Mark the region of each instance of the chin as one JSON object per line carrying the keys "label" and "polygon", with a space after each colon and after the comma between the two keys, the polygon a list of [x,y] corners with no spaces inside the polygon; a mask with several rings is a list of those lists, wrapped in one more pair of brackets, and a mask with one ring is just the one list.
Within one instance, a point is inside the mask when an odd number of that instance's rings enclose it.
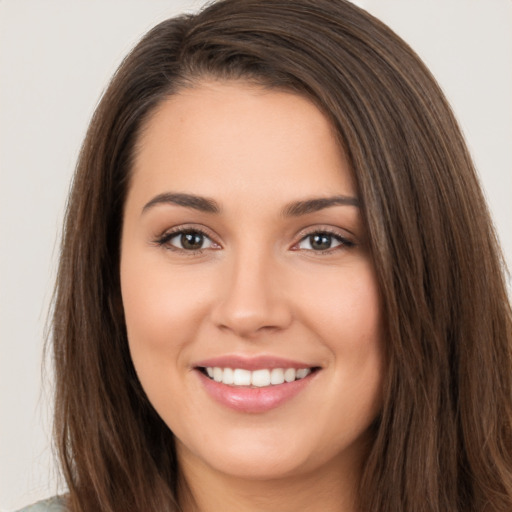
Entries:
{"label": "chin", "polygon": [[178,459],[182,461],[191,457],[195,463],[234,477],[261,480],[281,478],[303,471],[310,454],[316,450],[310,436],[308,444],[308,436],[301,438],[296,431],[291,436],[287,429],[263,428],[244,428],[227,429],[224,433],[218,431],[202,436],[187,436],[182,440],[177,440]]}
{"label": "chin", "polygon": [[315,441],[314,436],[307,432],[292,432],[288,429],[253,430],[235,429],[225,435],[219,434],[215,436],[216,442],[211,439],[202,438],[202,443],[197,440],[185,439],[186,444],[177,441],[178,458],[182,461],[186,460],[197,467],[233,478],[256,481],[275,480],[305,476],[314,472],[322,472],[322,468],[331,468],[344,465],[342,460],[360,463],[361,447],[367,444],[366,435],[355,441],[347,439],[338,446],[324,446],[321,439]]}
{"label": "chin", "polygon": [[243,451],[230,449],[223,450],[222,454],[213,454],[209,456],[203,453],[198,462],[203,465],[209,466],[214,472],[226,475],[232,478],[257,481],[276,480],[299,475],[307,472],[304,459],[299,454],[283,452],[283,450],[273,451],[259,447],[249,447]]}

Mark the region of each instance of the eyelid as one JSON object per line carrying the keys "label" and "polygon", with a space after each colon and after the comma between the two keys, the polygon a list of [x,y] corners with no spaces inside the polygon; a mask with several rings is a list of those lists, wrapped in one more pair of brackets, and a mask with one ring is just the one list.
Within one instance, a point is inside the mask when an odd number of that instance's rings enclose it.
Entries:
{"label": "eyelid", "polygon": [[[208,228],[204,226],[195,224],[181,224],[164,230],[153,238],[153,244],[175,251],[185,253],[188,255],[194,255],[209,250],[214,250],[223,249],[222,245],[218,240],[219,237]],[[357,245],[354,235],[348,230],[337,227],[322,225],[313,225],[302,229],[298,232],[295,238],[296,240],[289,249],[295,251],[305,251],[315,253],[319,255],[337,251],[338,250],[348,249]],[[211,247],[194,250],[186,250],[168,243],[172,238],[186,232],[197,232],[208,238],[215,247]],[[341,243],[333,247],[325,250],[303,249],[297,246],[308,237],[315,234],[327,234],[337,239]]]}
{"label": "eyelid", "polygon": [[[207,228],[196,224],[181,224],[165,230],[153,238],[153,243],[159,246],[172,250],[185,253],[189,255],[200,253],[206,250],[216,250],[222,248],[221,244],[217,241],[218,237]],[[171,239],[179,235],[188,232],[195,232],[199,233],[210,240],[216,247],[211,247],[194,250],[188,250],[177,247],[169,243]]]}
{"label": "eyelid", "polygon": [[[310,252],[314,252],[317,254],[327,253],[350,248],[357,245],[354,235],[347,230],[331,226],[318,225],[303,228],[297,235],[296,240],[290,250],[300,251],[301,250]],[[311,249],[302,249],[297,247],[300,243],[308,237],[315,234],[327,234],[335,238],[341,242],[340,245],[321,251],[315,251]]]}

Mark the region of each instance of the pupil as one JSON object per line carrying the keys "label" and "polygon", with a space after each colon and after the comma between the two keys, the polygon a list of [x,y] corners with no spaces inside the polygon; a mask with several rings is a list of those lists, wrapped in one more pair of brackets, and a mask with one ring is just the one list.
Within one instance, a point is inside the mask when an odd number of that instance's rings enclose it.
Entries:
{"label": "pupil", "polygon": [[330,235],[322,234],[316,234],[311,236],[310,241],[311,247],[315,250],[325,250],[330,248],[331,246],[331,237]]}
{"label": "pupil", "polygon": [[181,236],[181,244],[184,249],[192,250],[196,250],[201,248],[203,243],[204,236],[200,233],[189,232],[191,233],[183,233]]}

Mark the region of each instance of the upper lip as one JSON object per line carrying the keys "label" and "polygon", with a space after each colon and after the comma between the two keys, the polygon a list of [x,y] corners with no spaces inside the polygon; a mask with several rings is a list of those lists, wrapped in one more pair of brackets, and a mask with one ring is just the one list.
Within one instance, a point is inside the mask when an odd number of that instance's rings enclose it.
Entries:
{"label": "upper lip", "polygon": [[290,368],[300,369],[309,368],[315,368],[319,366],[314,364],[307,363],[279,357],[267,355],[256,356],[224,355],[203,360],[197,362],[192,366],[205,368],[207,367],[236,368],[250,370],[266,369],[283,368],[283,369]]}

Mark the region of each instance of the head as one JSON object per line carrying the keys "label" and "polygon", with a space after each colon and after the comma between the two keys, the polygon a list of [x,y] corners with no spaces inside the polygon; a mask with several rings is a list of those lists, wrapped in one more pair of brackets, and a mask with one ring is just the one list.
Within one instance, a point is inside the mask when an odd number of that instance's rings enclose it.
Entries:
{"label": "head", "polygon": [[196,91],[208,83],[238,84],[302,98],[317,109],[328,123],[346,164],[359,207],[379,299],[383,362],[382,394],[371,432],[361,483],[362,495],[369,496],[368,510],[414,509],[429,496],[443,510],[465,497],[476,500],[492,477],[482,462],[482,454],[470,447],[488,443],[490,418],[496,418],[497,390],[509,391],[510,316],[500,266],[499,252],[471,161],[450,109],[434,79],[411,49],[384,25],[348,2],[325,0],[228,0],[215,3],[200,13],[164,21],[147,34],[120,66],[96,111],[82,149],[68,209],[55,309],[54,336],[57,377],[57,435],[72,496],[91,507],[136,504],[136,510],[157,509],[175,497],[178,474],[174,436],[146,397],[130,356],[121,288],[120,267],[124,215],[144,132],[163,105],[186,91]]}

